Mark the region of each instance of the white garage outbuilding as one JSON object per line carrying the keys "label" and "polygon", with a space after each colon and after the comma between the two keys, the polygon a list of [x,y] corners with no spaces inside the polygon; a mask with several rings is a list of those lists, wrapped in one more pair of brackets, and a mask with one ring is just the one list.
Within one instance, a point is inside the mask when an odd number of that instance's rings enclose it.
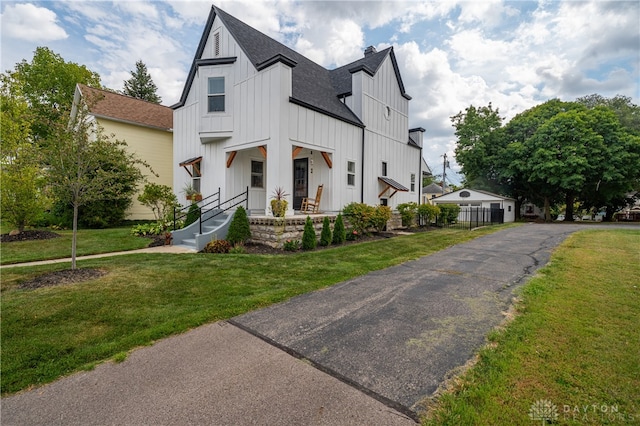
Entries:
{"label": "white garage outbuilding", "polygon": [[515,206],[516,200],[481,190],[467,189],[466,188],[449,193],[432,199],[431,202],[436,205],[441,204],[456,204],[463,208],[466,207],[472,207],[481,208],[489,210],[502,210],[504,214],[504,222],[515,222]]}

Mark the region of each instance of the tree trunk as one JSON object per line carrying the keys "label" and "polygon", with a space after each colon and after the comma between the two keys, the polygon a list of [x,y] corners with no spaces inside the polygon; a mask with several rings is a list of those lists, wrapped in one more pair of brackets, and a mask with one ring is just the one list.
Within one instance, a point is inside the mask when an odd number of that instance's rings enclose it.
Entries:
{"label": "tree trunk", "polygon": [[565,198],[566,206],[565,218],[564,221],[574,222],[574,203],[575,197],[574,193],[570,191],[569,193],[568,191]]}
{"label": "tree trunk", "polygon": [[612,206],[606,206],[606,212],[603,221],[607,222],[611,222],[613,221],[613,217],[615,212],[615,208]]}
{"label": "tree trunk", "polygon": [[545,222],[551,222],[550,204],[549,199],[549,198],[545,196],[544,199],[544,208]]}
{"label": "tree trunk", "polygon": [[72,229],[73,227],[72,236],[72,249],[71,256],[72,258],[71,269],[74,270],[76,269],[76,245],[77,235],[78,213],[78,204],[74,202],[73,207],[73,222]]}

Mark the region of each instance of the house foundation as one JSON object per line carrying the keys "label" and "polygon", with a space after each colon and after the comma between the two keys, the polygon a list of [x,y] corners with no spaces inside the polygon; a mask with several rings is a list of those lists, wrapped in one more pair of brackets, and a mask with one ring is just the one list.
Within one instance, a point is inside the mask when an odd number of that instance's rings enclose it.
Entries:
{"label": "house foundation", "polygon": [[[292,240],[302,241],[307,215],[300,215],[298,216],[288,217],[250,216],[248,217],[251,233],[250,243],[263,244],[276,248],[282,248],[285,241]],[[324,217],[329,217],[332,231],[334,226],[337,215],[308,215],[311,219],[317,237],[319,238],[322,230]],[[397,229],[402,227],[402,221],[399,213],[394,212],[391,219],[387,223],[387,230]],[[345,218],[345,227],[349,230],[349,223]]]}

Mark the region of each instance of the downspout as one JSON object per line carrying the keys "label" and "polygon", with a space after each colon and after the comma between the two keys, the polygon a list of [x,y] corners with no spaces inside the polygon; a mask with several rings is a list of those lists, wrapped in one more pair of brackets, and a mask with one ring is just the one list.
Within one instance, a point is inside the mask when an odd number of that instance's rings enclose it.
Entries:
{"label": "downspout", "polygon": [[417,195],[418,193],[418,199],[417,204],[420,205],[422,201],[421,199],[422,181],[422,172],[421,168],[422,162],[422,147],[420,147],[419,163],[419,167],[418,169],[419,171],[418,176],[416,180],[418,180],[417,184],[419,185],[418,188]]}
{"label": "downspout", "polygon": [[365,129],[366,128],[362,127],[362,148],[361,169],[361,198],[360,202],[364,204],[364,172],[365,168],[364,163],[365,139]]}

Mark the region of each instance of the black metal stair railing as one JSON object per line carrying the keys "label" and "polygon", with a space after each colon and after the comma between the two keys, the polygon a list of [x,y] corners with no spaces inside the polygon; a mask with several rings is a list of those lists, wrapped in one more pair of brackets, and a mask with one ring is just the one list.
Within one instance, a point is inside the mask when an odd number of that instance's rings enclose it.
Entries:
{"label": "black metal stair railing", "polygon": [[[197,203],[199,210],[199,233],[202,234],[202,224],[210,220],[243,203],[245,203],[245,208],[248,208],[248,201],[249,187],[247,186],[245,191],[223,202],[220,201],[220,187],[218,191],[210,196],[205,198]],[[177,221],[187,217],[190,206],[179,209],[174,209],[173,226],[173,230],[176,230]],[[209,211],[211,209],[217,209],[218,211],[203,220],[204,212]]]}

